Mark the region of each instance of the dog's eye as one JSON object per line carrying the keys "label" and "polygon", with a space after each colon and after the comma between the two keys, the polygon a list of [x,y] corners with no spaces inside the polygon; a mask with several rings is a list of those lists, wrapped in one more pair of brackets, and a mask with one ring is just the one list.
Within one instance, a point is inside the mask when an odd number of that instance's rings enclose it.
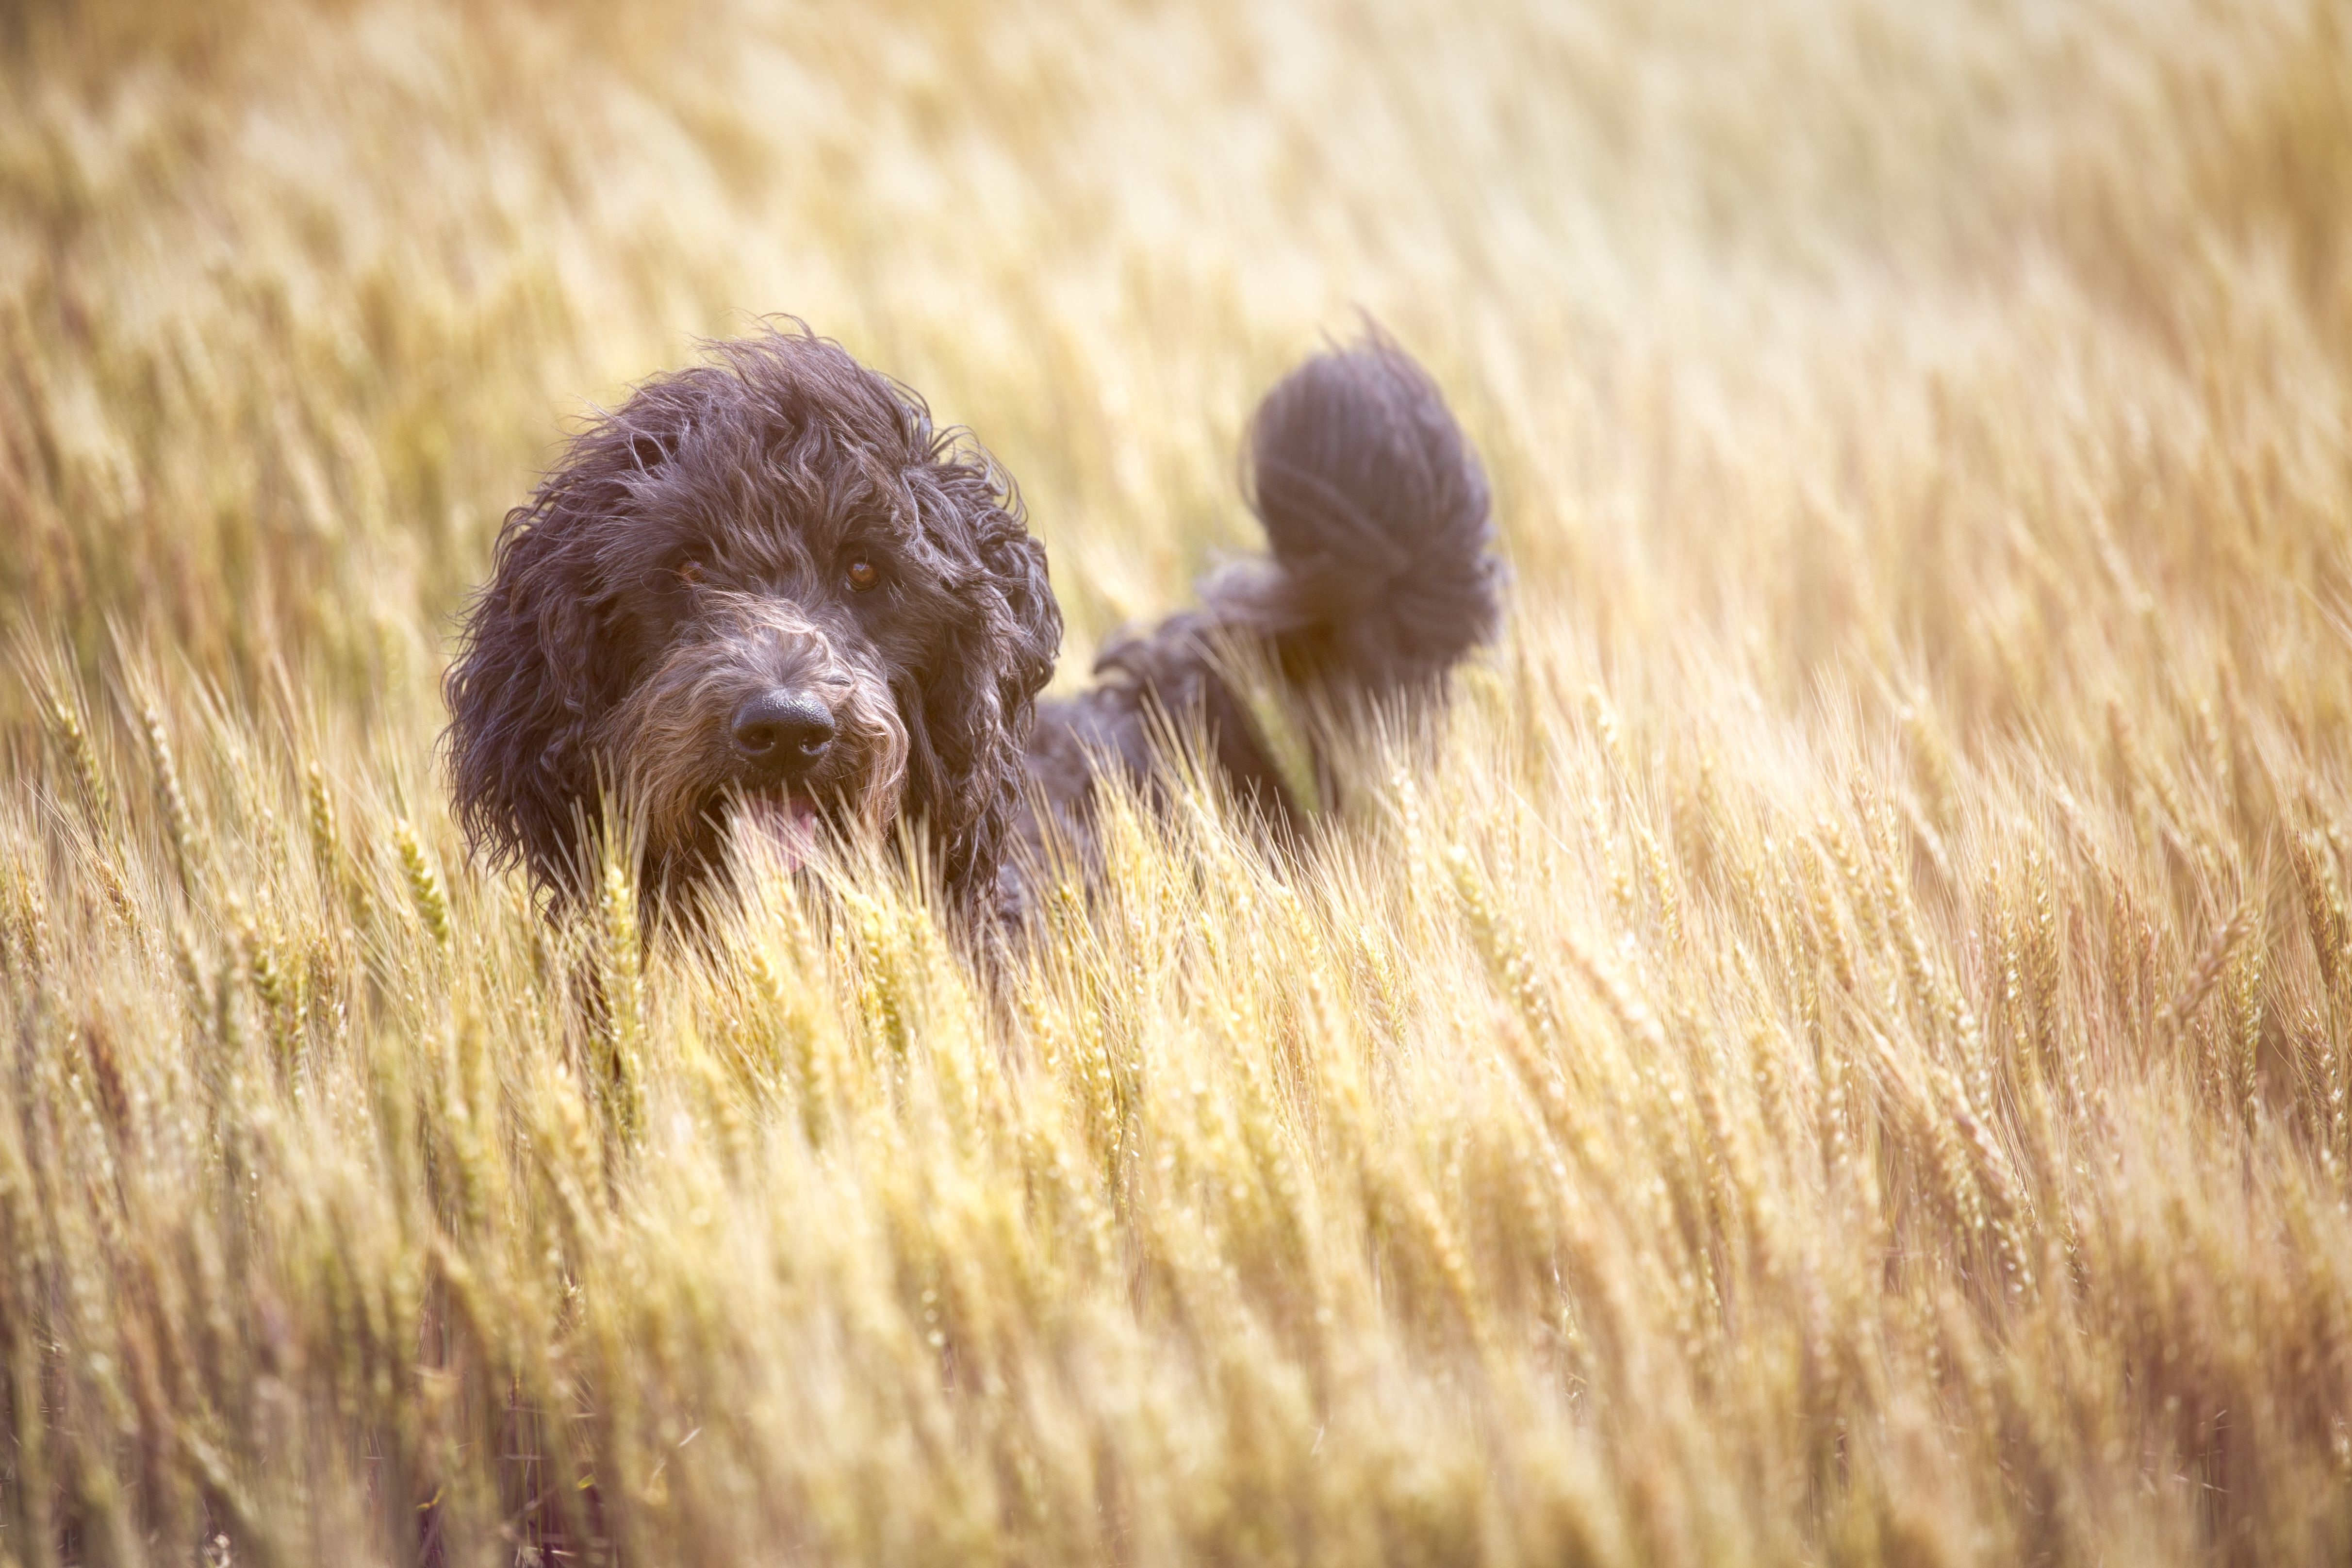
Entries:
{"label": "dog's eye", "polygon": [[853,590],[861,593],[870,590],[878,584],[881,575],[879,569],[870,562],[862,558],[851,561],[846,570],[846,580]]}
{"label": "dog's eye", "polygon": [[705,569],[702,563],[689,558],[676,568],[676,575],[681,584],[689,587],[699,584],[703,578]]}

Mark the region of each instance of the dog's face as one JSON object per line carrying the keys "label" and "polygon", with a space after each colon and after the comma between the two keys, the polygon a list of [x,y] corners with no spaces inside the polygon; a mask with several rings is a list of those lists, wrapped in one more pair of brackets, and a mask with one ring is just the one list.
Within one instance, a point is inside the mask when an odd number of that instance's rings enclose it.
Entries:
{"label": "dog's face", "polygon": [[856,820],[877,828],[898,815],[907,775],[911,710],[927,673],[940,660],[939,584],[923,561],[919,527],[886,505],[848,516],[801,515],[700,527],[700,520],[664,518],[639,528],[614,553],[630,590],[616,596],[612,622],[616,651],[627,665],[626,695],[591,729],[591,749],[619,765],[657,859],[711,856],[715,833],[730,822],[755,827],[793,865],[804,858],[823,827]]}
{"label": "dog's face", "polygon": [[466,651],[449,676],[452,757],[460,815],[478,845],[521,861],[559,897],[570,889],[603,787],[621,790],[645,833],[648,882],[657,892],[696,879],[719,861],[730,832],[751,829],[797,864],[829,830],[905,819],[924,828],[950,884],[986,884],[1020,772],[1034,694],[1049,675],[1061,627],[1038,546],[1024,532],[1016,499],[983,453],[936,433],[921,403],[825,341],[772,331],[719,346],[719,362],[654,381],[583,434],[501,534],[496,574],[469,615]]}

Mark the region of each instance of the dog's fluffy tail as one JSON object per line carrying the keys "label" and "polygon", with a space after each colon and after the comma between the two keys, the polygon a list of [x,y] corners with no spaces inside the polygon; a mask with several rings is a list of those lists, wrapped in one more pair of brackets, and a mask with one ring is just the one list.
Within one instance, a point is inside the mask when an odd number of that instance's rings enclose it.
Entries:
{"label": "dog's fluffy tail", "polygon": [[1494,553],[1488,489],[1477,458],[1431,378],[1400,348],[1375,329],[1360,344],[1315,355],[1295,369],[1265,397],[1248,427],[1246,488],[1271,546],[1271,558],[1230,567],[1207,586],[1218,617],[1267,636],[1292,673],[1375,692],[1429,682],[1493,635],[1499,620],[1502,566]]}

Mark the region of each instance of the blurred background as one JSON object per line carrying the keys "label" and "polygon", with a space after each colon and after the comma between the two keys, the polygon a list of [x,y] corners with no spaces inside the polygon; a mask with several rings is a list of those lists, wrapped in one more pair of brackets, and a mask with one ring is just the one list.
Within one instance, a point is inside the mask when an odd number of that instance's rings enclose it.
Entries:
{"label": "blurred background", "polygon": [[[425,703],[461,595],[484,574],[489,541],[574,419],[762,312],[795,313],[967,423],[1020,479],[1072,625],[1066,681],[1109,626],[1168,608],[1213,554],[1253,537],[1235,495],[1234,437],[1252,398],[1294,358],[1371,313],[1432,365],[1488,456],[1527,611],[1569,616],[1591,647],[1769,643],[1765,684],[1796,691],[1844,649],[1905,650],[1979,704],[2014,677],[1989,628],[2063,655],[2065,585],[2104,549],[2186,573],[2211,543],[2158,500],[2109,510],[2105,544],[2030,507],[1988,531],[1969,510],[2020,511],[2006,464],[2079,470],[2114,489],[2115,466],[2205,420],[2209,373],[2226,360],[2235,397],[2299,408],[2275,483],[2328,486],[2340,472],[2352,178],[2352,67],[2338,6],[2321,0],[1701,4],[880,5],[27,4],[0,16],[0,634],[68,643],[88,672],[114,626],[236,687],[280,659],[361,705]],[[2341,554],[2292,563],[2309,587],[2341,585]]]}
{"label": "blurred background", "polygon": [[[606,1539],[629,1561],[1004,1561],[1837,1563],[2344,1563],[2352,1549],[2352,51],[2346,0],[1558,0],[889,5],[0,0],[0,1563],[518,1562]],[[501,523],[583,415],[768,311],[795,314],[965,423],[1018,477],[1069,623],[1064,686],[1116,625],[1180,606],[1203,566],[1252,542],[1234,448],[1251,403],[1297,357],[1375,317],[1432,369],[1488,464],[1513,575],[1508,628],[1421,746],[1370,747],[1312,853],[1279,861],[1207,803],[1115,823],[1101,886],[1055,904],[1020,974],[991,992],[887,876],[810,900],[772,877],[703,943],[644,942],[623,868],[567,927],[466,859],[436,762],[449,632]]]}

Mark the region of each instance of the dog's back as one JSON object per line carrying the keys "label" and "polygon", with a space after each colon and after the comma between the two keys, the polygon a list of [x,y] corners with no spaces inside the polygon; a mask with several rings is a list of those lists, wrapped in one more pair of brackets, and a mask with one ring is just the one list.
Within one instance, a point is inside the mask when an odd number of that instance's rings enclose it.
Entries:
{"label": "dog's back", "polygon": [[[1196,733],[1238,797],[1283,829],[1298,825],[1302,805],[1263,728],[1228,675],[1234,654],[1293,687],[1347,701],[1433,688],[1452,666],[1495,633],[1500,614],[1501,566],[1494,552],[1487,487],[1477,458],[1433,383],[1402,349],[1377,333],[1360,344],[1311,357],[1270,391],[1253,416],[1247,436],[1250,500],[1266,532],[1270,555],[1230,564],[1202,584],[1202,605],[1113,642],[1095,665],[1103,683],[1076,698],[1041,704],[1028,754],[1035,793],[1055,831],[1085,847],[1095,771],[1109,764],[1150,787],[1160,779],[1162,749],[1171,733]],[[1047,826],[1032,814],[1021,836],[1039,850]]]}

